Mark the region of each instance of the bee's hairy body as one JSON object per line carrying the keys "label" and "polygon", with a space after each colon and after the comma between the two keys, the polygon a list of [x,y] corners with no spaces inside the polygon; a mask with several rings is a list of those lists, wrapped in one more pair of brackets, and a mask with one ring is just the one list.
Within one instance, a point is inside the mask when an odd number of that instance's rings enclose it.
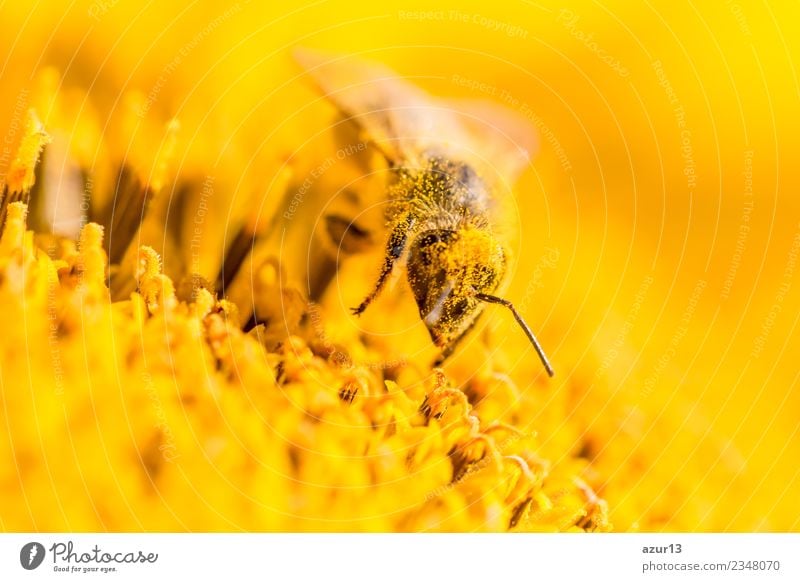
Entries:
{"label": "bee's hairy body", "polygon": [[389,220],[390,232],[384,268],[373,292],[354,311],[360,314],[379,292],[397,260],[407,254],[407,273],[421,316],[434,342],[443,349],[442,359],[448,356],[460,340],[474,324],[483,309],[483,305],[476,295],[492,293],[500,283],[506,267],[505,251],[492,235],[489,216],[491,197],[490,188],[470,164],[449,158],[439,153],[426,153],[412,166],[401,165],[393,169],[394,175],[388,193],[390,200]]}
{"label": "bee's hairy body", "polygon": [[392,212],[405,211],[419,217],[427,228],[447,228],[456,229],[466,225],[484,228],[489,226],[487,215],[489,211],[490,189],[469,164],[450,159],[440,154],[426,154],[423,158],[425,165],[421,168],[398,167],[395,171],[396,177],[389,189],[389,196],[393,203]]}
{"label": "bee's hairy body", "polygon": [[[345,57],[333,58],[303,49],[294,54],[331,101],[360,128],[366,139],[385,155],[392,173],[387,195],[390,203],[388,215],[389,231],[383,265],[372,291],[353,312],[360,315],[378,295],[399,261],[405,257],[407,277],[422,318],[434,343],[442,349],[440,361],[447,357],[475,323],[486,302],[499,304],[509,308],[530,340],[550,376],[554,373],[533,333],[510,302],[493,295],[506,271],[506,252],[493,233],[490,217],[498,179],[513,181],[528,164],[528,154],[536,148],[536,140],[526,121],[504,108],[484,103],[461,104],[463,111],[439,101],[384,66]],[[495,173],[494,180],[486,179],[486,173]]]}

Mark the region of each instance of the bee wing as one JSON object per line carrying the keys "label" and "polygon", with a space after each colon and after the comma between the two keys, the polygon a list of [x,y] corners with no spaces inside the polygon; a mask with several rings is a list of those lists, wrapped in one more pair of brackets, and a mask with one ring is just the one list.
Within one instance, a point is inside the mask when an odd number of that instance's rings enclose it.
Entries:
{"label": "bee wing", "polygon": [[471,143],[475,144],[472,149],[472,155],[481,159],[474,162],[485,168],[489,175],[493,175],[499,180],[505,180],[511,186],[529,165],[531,158],[538,152],[539,146],[538,134],[530,120],[519,113],[509,108],[488,100],[463,99],[446,101],[456,116],[458,121],[470,134]]}
{"label": "bee wing", "polygon": [[295,59],[306,69],[325,95],[346,115],[354,120],[367,135],[367,139],[379,147],[389,160],[396,163],[413,164],[419,162],[421,154],[428,150],[445,148],[467,139],[457,121],[439,102],[389,68],[379,64],[345,56],[332,56],[306,49],[299,49],[294,52]]}

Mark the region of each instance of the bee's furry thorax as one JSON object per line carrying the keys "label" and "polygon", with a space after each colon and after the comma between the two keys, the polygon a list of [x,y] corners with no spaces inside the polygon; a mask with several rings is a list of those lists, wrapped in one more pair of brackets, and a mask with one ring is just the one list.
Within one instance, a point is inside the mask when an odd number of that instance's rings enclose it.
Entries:
{"label": "bee's furry thorax", "polygon": [[425,165],[421,168],[398,167],[395,171],[396,178],[389,188],[389,195],[392,202],[390,218],[405,214],[411,214],[419,219],[416,228],[423,230],[438,228],[458,229],[470,226],[485,228],[489,226],[487,215],[489,211],[491,194],[489,187],[473,168],[466,163],[436,155],[423,158]]}

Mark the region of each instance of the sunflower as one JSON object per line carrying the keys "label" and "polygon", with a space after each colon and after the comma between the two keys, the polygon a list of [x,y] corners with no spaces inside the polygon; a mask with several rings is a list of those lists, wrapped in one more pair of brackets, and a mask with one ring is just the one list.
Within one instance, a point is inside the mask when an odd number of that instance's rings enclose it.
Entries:
{"label": "sunflower", "polygon": [[[783,193],[799,177],[786,152],[797,151],[797,133],[785,129],[797,106],[791,66],[797,49],[776,24],[797,17],[729,3],[716,10],[659,2],[641,14],[622,4],[530,5],[413,5],[403,2],[366,9],[336,1],[288,10],[246,2],[188,7],[95,2],[63,8],[6,6],[4,20],[18,35],[0,40],[7,62],[0,75],[0,128],[5,130],[0,157],[0,301],[5,315],[0,354],[0,527],[7,531],[638,531],[797,530],[799,472],[794,367],[797,253],[796,202]],[[539,152],[512,194],[507,232],[514,260],[507,293],[549,351],[558,375],[550,380],[509,313],[495,307],[441,367],[407,285],[399,276],[359,320],[348,312],[371,290],[385,239],[386,159],[313,88],[290,55],[293,46],[313,46],[384,62],[432,94],[450,99],[489,99],[524,117],[539,136]]]}

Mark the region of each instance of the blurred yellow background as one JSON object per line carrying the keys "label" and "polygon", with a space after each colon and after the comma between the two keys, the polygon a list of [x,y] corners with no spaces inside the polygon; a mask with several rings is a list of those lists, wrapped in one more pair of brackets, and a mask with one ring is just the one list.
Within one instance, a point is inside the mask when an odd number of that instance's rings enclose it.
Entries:
{"label": "blurred yellow background", "polygon": [[[517,261],[507,297],[518,303],[552,359],[558,376],[546,384],[532,382],[540,365],[511,318],[499,312],[489,318],[489,335],[513,368],[515,381],[540,412],[528,426],[563,418],[562,430],[541,437],[554,459],[579,453],[588,458],[616,530],[800,531],[800,462],[798,369],[800,297],[800,164],[800,84],[794,62],[800,57],[800,5],[740,0],[712,3],[553,2],[387,2],[376,4],[324,1],[295,6],[258,2],[178,4],[100,0],[74,3],[5,3],[0,9],[4,32],[0,39],[0,132],[9,144],[20,137],[17,129],[47,66],[56,68],[50,82],[73,98],[63,118],[76,121],[67,139],[79,143],[81,117],[98,119],[101,127],[129,105],[132,94],[147,105],[138,121],[108,139],[118,150],[101,154],[85,144],[85,159],[106,155],[148,159],[163,145],[149,128],[179,119],[178,172],[220,175],[217,185],[240,197],[210,201],[222,216],[247,213],[246,191],[267,191],[277,169],[269,162],[301,149],[330,114],[287,55],[294,46],[313,47],[382,61],[438,96],[491,98],[526,115],[539,131],[541,151],[515,190],[523,227],[514,246]],[[211,240],[204,252],[205,270],[212,276],[221,254]],[[374,257],[357,262],[356,273],[374,268]],[[464,353],[450,364],[455,372],[469,364]]]}

